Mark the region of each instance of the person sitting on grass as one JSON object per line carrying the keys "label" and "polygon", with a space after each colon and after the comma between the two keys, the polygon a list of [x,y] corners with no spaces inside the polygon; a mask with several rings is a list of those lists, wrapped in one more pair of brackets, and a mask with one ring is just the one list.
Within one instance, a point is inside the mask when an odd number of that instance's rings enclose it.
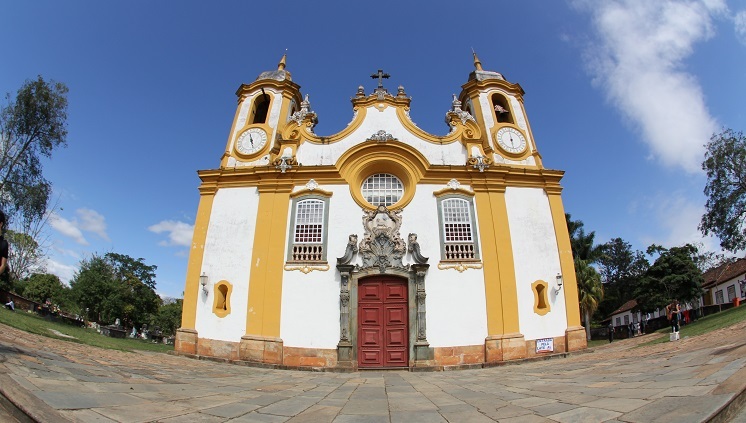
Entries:
{"label": "person sitting on grass", "polygon": [[5,304],[5,307],[11,310],[12,311],[14,311],[14,303],[12,299],[11,298],[9,302]]}

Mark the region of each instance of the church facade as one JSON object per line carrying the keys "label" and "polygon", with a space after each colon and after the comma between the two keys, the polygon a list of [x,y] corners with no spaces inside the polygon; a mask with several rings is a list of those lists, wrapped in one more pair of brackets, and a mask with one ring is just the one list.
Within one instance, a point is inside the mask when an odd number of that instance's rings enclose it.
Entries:
{"label": "church facade", "polygon": [[523,89],[496,72],[485,71],[474,53],[474,69],[444,117],[451,131],[442,137],[422,131],[409,117],[410,100],[402,86],[392,93],[383,86],[384,72],[378,71],[378,87],[368,94],[361,85],[352,99],[353,117],[347,128],[324,137],[313,132],[318,118],[287,70],[284,56],[276,69],[261,74],[252,84],[243,84],[237,91],[238,105],[219,168],[198,171],[200,197],[186,279],[181,327],[176,335],[176,353],[291,368],[307,367],[349,369],[470,367],[585,348],[572,255],[561,197],[561,171],[544,168],[524,107]]}

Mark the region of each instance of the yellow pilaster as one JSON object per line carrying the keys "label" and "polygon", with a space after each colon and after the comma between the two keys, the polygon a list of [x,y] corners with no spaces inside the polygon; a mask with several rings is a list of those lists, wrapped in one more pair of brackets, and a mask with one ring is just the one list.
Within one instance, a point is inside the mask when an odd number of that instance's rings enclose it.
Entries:
{"label": "yellow pilaster", "polygon": [[282,288],[283,266],[285,255],[285,242],[289,203],[289,194],[293,186],[289,184],[285,186],[260,187],[259,201],[257,215],[256,232],[254,240],[249,286],[246,334],[256,336],[271,338],[279,338],[280,333],[281,300]]}
{"label": "yellow pilaster", "polygon": [[578,299],[578,291],[573,258],[568,230],[566,222],[565,213],[561,198],[559,189],[546,189],[547,192],[558,246],[561,270],[563,278],[563,286],[565,299],[567,322],[568,328],[571,328],[580,326],[580,315]]}
{"label": "yellow pilaster", "polygon": [[479,229],[482,242],[482,257],[484,265],[488,336],[519,333],[517,294],[513,253],[508,220],[504,188],[491,187],[490,192],[474,186],[476,205],[479,217]]}
{"label": "yellow pilaster", "polygon": [[181,329],[195,329],[196,317],[196,308],[199,295],[201,291],[199,284],[200,271],[202,267],[206,237],[215,193],[213,190],[201,193],[197,214],[194,227],[192,246],[189,257],[186,279],[184,294]]}

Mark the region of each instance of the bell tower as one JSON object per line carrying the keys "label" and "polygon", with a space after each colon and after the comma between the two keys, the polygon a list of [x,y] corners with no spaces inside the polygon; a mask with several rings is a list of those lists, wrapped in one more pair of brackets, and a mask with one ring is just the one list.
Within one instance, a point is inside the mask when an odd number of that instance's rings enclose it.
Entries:
{"label": "bell tower", "polygon": [[462,91],[459,97],[463,109],[471,114],[476,120],[494,153],[492,158],[496,164],[531,166],[543,168],[540,155],[535,144],[524,106],[523,97],[525,93],[521,86],[507,81],[501,73],[484,70],[477,54],[473,53],[475,71],[470,73],[468,82],[462,86]]}
{"label": "bell tower", "polygon": [[283,55],[276,70],[262,72],[251,84],[242,84],[237,91],[238,105],[221,162],[221,168],[232,167],[269,165],[272,161],[272,148],[284,126],[301,107],[300,86],[292,81],[290,72],[286,70],[286,55]]}

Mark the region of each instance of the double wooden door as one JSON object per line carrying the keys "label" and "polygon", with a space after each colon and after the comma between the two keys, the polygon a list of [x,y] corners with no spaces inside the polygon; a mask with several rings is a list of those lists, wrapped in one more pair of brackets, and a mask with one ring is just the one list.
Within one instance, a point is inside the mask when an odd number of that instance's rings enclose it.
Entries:
{"label": "double wooden door", "polygon": [[358,287],[358,366],[362,368],[397,367],[408,367],[408,287],[406,279],[390,276],[377,276],[360,280]]}

